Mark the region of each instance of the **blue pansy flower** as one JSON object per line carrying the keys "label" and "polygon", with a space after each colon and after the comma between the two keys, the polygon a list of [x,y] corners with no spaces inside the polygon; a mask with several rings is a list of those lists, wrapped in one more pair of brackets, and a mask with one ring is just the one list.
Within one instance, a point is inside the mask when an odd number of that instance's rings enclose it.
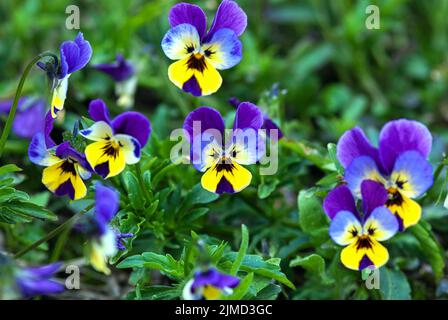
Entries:
{"label": "blue pansy flower", "polygon": [[172,8],[169,14],[169,21],[172,28],[167,32],[162,41],[162,48],[167,57],[177,61],[171,64],[168,70],[169,79],[179,88],[196,96],[210,95],[218,90],[223,82],[218,70],[228,69],[238,64],[242,58],[242,45],[239,38],[246,28],[247,22],[247,16],[235,1],[223,0],[217,11],[216,16],[208,32],[205,12],[199,6],[186,3],[179,3]]}
{"label": "blue pansy flower", "polygon": [[337,146],[337,155],[338,159],[345,169],[344,177],[349,187],[356,196],[360,196],[361,182],[367,179],[376,181],[382,184],[388,192],[388,200],[386,205],[396,216],[400,225],[400,231],[418,223],[421,217],[421,207],[414,199],[424,194],[433,185],[433,169],[428,159],[432,146],[432,136],[426,126],[419,122],[405,119],[389,121],[382,129],[379,136],[379,148],[374,147],[366,137],[362,129],[356,127],[346,132],[339,140]]}

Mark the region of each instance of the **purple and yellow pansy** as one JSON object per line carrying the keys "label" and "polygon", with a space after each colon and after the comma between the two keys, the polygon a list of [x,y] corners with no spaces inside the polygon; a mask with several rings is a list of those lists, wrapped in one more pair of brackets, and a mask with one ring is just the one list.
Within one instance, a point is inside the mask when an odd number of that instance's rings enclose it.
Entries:
{"label": "purple and yellow pansy", "polygon": [[89,115],[96,122],[90,127],[80,131],[81,135],[94,142],[88,145],[85,150],[86,157],[88,162],[95,172],[104,178],[114,177],[124,170],[126,164],[135,164],[140,160],[141,150],[147,143],[151,130],[151,126],[149,121],[143,114],[136,112],[125,112],[110,121],[108,108],[102,100],[98,99],[92,101],[89,106]]}
{"label": "purple and yellow pansy", "polygon": [[379,148],[374,147],[369,141],[362,130],[357,127],[346,132],[339,140],[337,146],[337,156],[345,171],[344,177],[350,189],[356,196],[360,196],[362,181],[367,179],[376,181],[382,184],[388,192],[388,197],[386,205],[396,216],[401,230],[417,224],[421,217],[421,206],[413,200],[424,194],[433,185],[433,169],[428,159],[432,145],[432,136],[427,127],[416,121],[401,119],[388,122],[382,129],[379,136]]}
{"label": "purple and yellow pansy", "polygon": [[349,188],[345,185],[338,186],[329,193],[324,202],[324,210],[331,220],[329,232],[333,241],[340,245],[345,247],[341,252],[340,258],[343,264],[348,268],[354,270],[362,270],[366,268],[378,268],[386,264],[389,258],[388,250],[380,242],[390,239],[398,230],[399,226],[398,222],[391,211],[384,205],[388,199],[388,193],[380,183],[370,180],[366,180],[361,183],[361,191],[363,214],[359,213],[357,209],[355,200]]}
{"label": "purple and yellow pansy", "polygon": [[49,135],[52,127],[52,118],[49,112],[47,119],[45,133],[38,132],[33,138],[29,146],[28,155],[31,162],[46,167],[43,171],[42,178],[42,183],[46,186],[48,190],[59,196],[67,195],[73,200],[77,200],[82,198],[87,194],[87,189],[83,181],[90,178],[91,174],[91,167],[87,162],[85,156],[72,147],[68,141],[66,141],[58,145],[55,144]]}
{"label": "purple and yellow pansy", "polygon": [[223,0],[217,11],[216,16],[208,32],[205,12],[199,6],[186,3],[179,3],[172,8],[169,14],[169,21],[172,28],[167,32],[162,41],[162,49],[169,59],[178,60],[169,66],[168,73],[169,79],[179,88],[196,96],[204,96],[216,93],[222,84],[222,78],[218,71],[228,69],[238,64],[242,58],[242,45],[239,38],[246,28],[247,22],[247,16],[235,1]]}
{"label": "purple and yellow pansy", "polygon": [[239,192],[250,184],[252,177],[251,172],[242,166],[254,164],[261,159],[265,151],[264,136],[260,131],[263,124],[263,115],[257,106],[249,102],[242,102],[236,112],[233,130],[228,131],[226,136],[224,121],[219,112],[211,107],[200,107],[189,114],[184,123],[184,129],[190,143],[190,159],[197,170],[204,172],[201,181],[202,187],[207,190],[218,194]]}
{"label": "purple and yellow pansy", "polygon": [[234,288],[238,286],[240,281],[237,277],[221,273],[216,268],[210,268],[204,271],[197,271],[194,275],[193,279],[189,280],[185,286],[182,295],[184,300],[217,300],[223,295],[227,295],[232,293]]}
{"label": "purple and yellow pansy", "polygon": [[92,55],[92,49],[89,42],[84,39],[83,34],[79,32],[74,41],[64,41],[60,47],[60,66],[53,78],[56,80],[53,92],[51,104],[51,114],[55,119],[57,112],[63,109],[68,87],[68,80],[71,74],[85,67]]}

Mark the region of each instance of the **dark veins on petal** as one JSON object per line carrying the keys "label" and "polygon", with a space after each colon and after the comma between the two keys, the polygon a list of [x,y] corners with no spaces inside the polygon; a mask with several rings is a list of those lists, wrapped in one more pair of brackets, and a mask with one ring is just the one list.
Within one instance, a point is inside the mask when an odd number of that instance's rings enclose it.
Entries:
{"label": "dark veins on petal", "polygon": [[401,206],[403,202],[403,199],[400,193],[400,192],[395,189],[389,189],[388,192],[388,199],[386,203],[386,206],[391,206],[395,205],[397,206]]}
{"label": "dark veins on petal", "polygon": [[366,235],[364,235],[359,237],[356,244],[356,248],[357,250],[364,249],[372,249],[372,241],[370,237]]}
{"label": "dark veins on petal", "polygon": [[77,174],[75,167],[75,161],[71,160],[72,159],[67,159],[60,165],[60,169],[65,173],[68,173],[72,175],[76,176]]}
{"label": "dark veins on petal", "polygon": [[119,148],[118,148],[112,144],[114,143],[109,142],[102,148],[103,152],[103,154],[108,156],[116,158],[118,156]]}
{"label": "dark veins on petal", "polygon": [[198,71],[202,73],[206,68],[205,58],[203,55],[197,54],[192,54],[187,62],[187,65],[189,69],[193,69]]}

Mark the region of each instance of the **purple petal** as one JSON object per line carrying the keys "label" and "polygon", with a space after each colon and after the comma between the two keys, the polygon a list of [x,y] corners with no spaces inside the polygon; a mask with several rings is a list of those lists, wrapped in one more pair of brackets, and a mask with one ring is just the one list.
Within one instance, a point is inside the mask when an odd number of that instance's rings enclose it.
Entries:
{"label": "purple petal", "polygon": [[36,133],[44,131],[45,121],[45,104],[42,99],[32,100],[30,106],[29,104],[27,108],[16,113],[14,120],[12,129],[17,136],[29,139],[33,137]]}
{"label": "purple petal", "polygon": [[354,159],[360,156],[368,156],[374,160],[377,164],[377,166],[380,166],[379,156],[378,153],[378,149],[372,146],[365,135],[362,129],[358,127],[355,127],[342,135],[337,144],[337,158],[344,168],[347,168]]}
{"label": "purple petal", "polygon": [[55,146],[56,144],[52,138],[51,137],[51,133],[53,129],[53,125],[55,118],[54,119],[50,111],[48,111],[45,117],[44,133],[45,139],[45,143],[47,148],[51,148]]}
{"label": "purple petal", "polygon": [[49,278],[50,277],[60,269],[62,265],[62,263],[56,262],[58,263],[54,263],[47,265],[36,267],[30,267],[23,269],[23,271],[33,276],[34,277],[45,277]]}
{"label": "purple petal", "polygon": [[101,121],[105,121],[106,123],[110,123],[109,116],[109,111],[104,101],[100,99],[95,99],[90,102],[88,111],[91,118],[96,122]]}
{"label": "purple petal", "polygon": [[184,130],[188,133],[190,139],[190,143],[194,142],[193,141],[193,137],[198,134],[202,134],[205,130],[213,129],[217,130],[222,136],[224,133],[224,123],[223,119],[218,111],[210,107],[200,107],[190,113],[186,118],[183,126]]}
{"label": "purple petal", "polygon": [[261,129],[264,122],[263,114],[257,106],[249,102],[242,102],[238,107],[235,117],[234,125],[233,129],[242,129],[242,130],[250,128],[257,130]]}
{"label": "purple petal", "polygon": [[24,297],[31,297],[39,295],[46,295],[60,293],[64,291],[64,285],[55,281],[51,280],[31,279],[17,279],[17,284],[21,292]]}
{"label": "purple petal", "polygon": [[101,235],[105,232],[109,223],[118,211],[119,207],[119,196],[115,189],[110,188],[103,185],[98,181],[95,186],[95,215]]}
{"label": "purple petal", "polygon": [[203,11],[199,6],[193,4],[185,3],[179,3],[172,7],[169,14],[169,21],[171,26],[174,27],[180,24],[186,23],[194,26],[197,30],[201,38],[203,38],[205,34],[207,25],[205,13]]}
{"label": "purple petal", "polygon": [[356,208],[355,200],[349,188],[345,184],[337,187],[330,191],[324,201],[323,207],[325,212],[331,220],[335,217],[338,212],[343,211],[348,211],[353,213],[354,215],[359,216],[359,214]]}
{"label": "purple petal", "polygon": [[419,122],[405,119],[398,120],[392,121],[386,124],[381,131],[379,141],[379,146],[381,161],[388,174],[392,171],[396,160],[401,153],[408,151],[416,151],[420,153],[422,157],[426,158],[428,157],[432,147],[432,136],[426,126]]}
{"label": "purple petal", "polygon": [[73,185],[71,181],[71,179],[69,179],[63,183],[56,189],[54,193],[58,196],[62,196],[66,195],[69,196],[70,199],[74,200],[75,196],[75,190]]}
{"label": "purple petal", "polygon": [[184,83],[182,87],[182,90],[188,93],[190,93],[194,96],[200,96],[202,95],[202,91],[197,80],[195,76],[192,76],[189,80]]}
{"label": "purple petal", "polygon": [[214,20],[208,34],[206,35],[207,40],[211,38],[219,29],[227,28],[233,30],[238,37],[243,33],[247,25],[247,17],[245,13],[238,5],[235,1],[227,0],[223,0],[219,6]]}
{"label": "purple petal", "polygon": [[[0,102],[0,112],[3,113],[9,113],[13,103],[13,99],[8,99],[10,100],[4,100]],[[18,101],[16,112],[21,111],[22,111],[24,106],[28,100],[30,98],[26,97],[20,97]]]}
{"label": "purple petal", "polygon": [[239,278],[231,275],[221,274],[219,274],[219,278],[218,279],[214,284],[215,287],[220,288],[234,288],[238,286],[240,282]]}
{"label": "purple petal", "polygon": [[199,287],[205,286],[206,285],[210,285],[218,280],[219,276],[219,272],[214,268],[210,268],[209,270],[200,272],[196,272],[195,276],[194,277],[194,281],[192,285],[192,289],[194,290]]}
{"label": "purple petal", "polygon": [[61,71],[60,78],[64,78],[68,74],[70,74],[81,69],[88,63],[90,59],[92,54],[92,50],[89,42],[84,40],[83,35],[80,31],[74,41],[67,41],[63,42],[60,49],[61,63]]}
{"label": "purple petal", "polygon": [[132,77],[135,72],[133,65],[130,62],[126,61],[122,55],[118,54],[116,57],[116,63],[110,63],[98,64],[92,67],[109,75],[111,77],[118,82],[126,80]]}
{"label": "purple petal", "polygon": [[112,122],[112,127],[114,130],[114,134],[126,134],[131,136],[138,140],[142,148],[146,145],[151,132],[151,126],[150,122],[143,114],[136,112],[124,112],[115,118]]}
{"label": "purple petal", "polygon": [[282,138],[283,136],[283,134],[280,128],[266,115],[264,115],[264,121],[262,127],[262,129],[265,129],[266,131],[267,136],[271,138],[271,130],[276,130],[277,134],[277,138],[278,140]]}
{"label": "purple petal", "polygon": [[72,147],[68,141],[66,141],[57,146],[57,147],[55,152],[56,156],[62,159],[66,159],[66,158],[70,157],[74,159],[84,168],[88,171],[92,171],[92,169],[88,163],[84,154],[82,154]]}
{"label": "purple petal", "polygon": [[231,194],[235,193],[235,192],[233,187],[227,179],[223,176],[219,182],[216,188],[216,193],[218,194],[222,194],[226,193]]}
{"label": "purple petal", "polygon": [[387,191],[382,184],[375,181],[369,180],[364,180],[361,184],[361,193],[363,204],[364,217],[367,218],[372,212],[372,211],[378,207],[384,206],[388,198],[388,194]]}
{"label": "purple petal", "polygon": [[364,255],[360,262],[359,266],[359,270],[364,270],[365,268],[369,268],[374,269],[375,267],[374,263],[373,263],[367,255]]}

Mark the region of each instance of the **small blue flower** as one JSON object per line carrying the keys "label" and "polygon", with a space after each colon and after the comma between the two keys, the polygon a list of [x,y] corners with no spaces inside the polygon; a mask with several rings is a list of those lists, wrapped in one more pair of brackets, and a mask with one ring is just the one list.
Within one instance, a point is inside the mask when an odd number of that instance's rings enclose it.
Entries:
{"label": "small blue flower", "polygon": [[221,273],[213,267],[207,270],[196,272],[193,278],[185,286],[183,290],[183,298],[186,300],[214,300],[219,299],[222,294],[228,295],[232,293],[234,288],[238,286],[240,281],[237,277]]}

